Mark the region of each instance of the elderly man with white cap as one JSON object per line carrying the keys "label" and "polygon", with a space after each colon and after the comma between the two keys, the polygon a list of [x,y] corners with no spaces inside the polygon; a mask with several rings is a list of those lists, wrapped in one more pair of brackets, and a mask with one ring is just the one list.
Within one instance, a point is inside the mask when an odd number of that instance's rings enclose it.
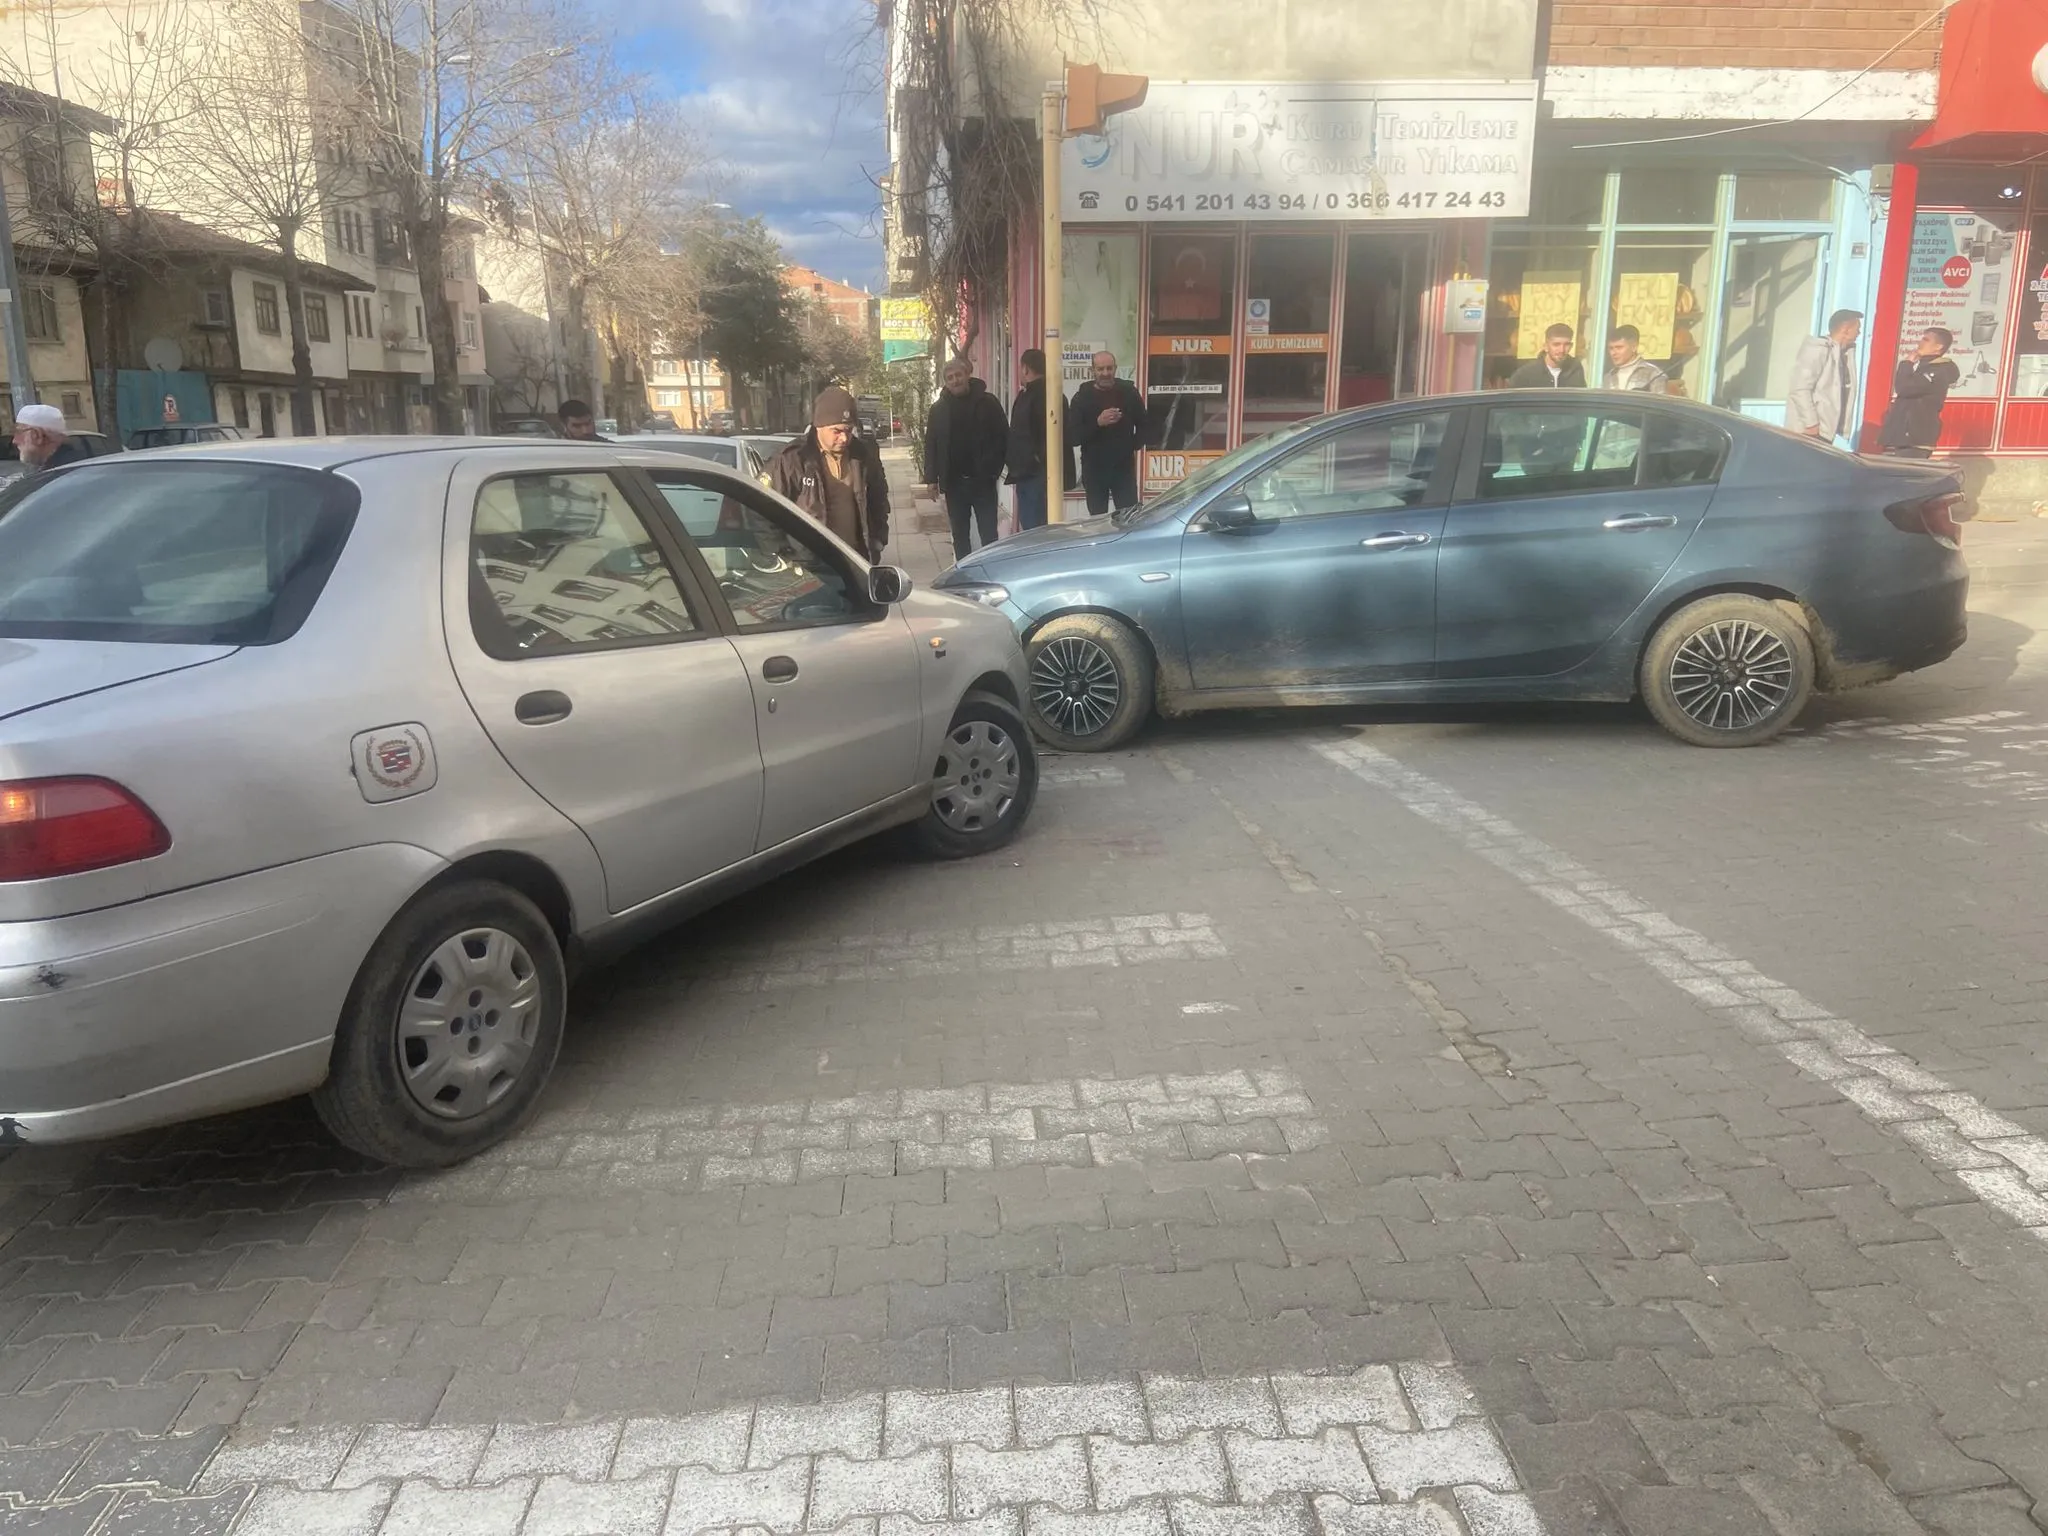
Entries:
{"label": "elderly man with white cap", "polygon": [[13,439],[21,460],[32,473],[58,468],[89,457],[68,437],[68,429],[63,413],[56,407],[40,402],[21,406],[16,412]]}

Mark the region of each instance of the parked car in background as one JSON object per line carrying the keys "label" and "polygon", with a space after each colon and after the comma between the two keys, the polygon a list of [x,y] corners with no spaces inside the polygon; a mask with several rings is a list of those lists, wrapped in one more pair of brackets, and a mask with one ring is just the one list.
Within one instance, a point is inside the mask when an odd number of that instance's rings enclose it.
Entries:
{"label": "parked car in background", "polygon": [[735,434],[735,440],[751,451],[760,462],[765,477],[766,465],[791,442],[795,441],[800,434]]}
{"label": "parked car in background", "polygon": [[9,1143],[98,1138],[309,1092],[321,1118],[346,1145],[394,1165],[447,1165],[514,1133],[533,1110],[563,1042],[570,970],[835,847],[898,826],[928,855],[953,858],[999,848],[1022,828],[1036,795],[1037,759],[1022,715],[1024,659],[1003,618],[863,562],[790,504],[738,474],[701,460],[606,446],[412,438],[228,443],[75,467],[0,495],[0,975],[0,1124]]}
{"label": "parked car in background", "polygon": [[766,484],[765,459],[743,439],[692,434],[652,433],[625,435],[615,438],[614,442],[665,452],[672,452],[704,460],[738,470],[760,483]]}
{"label": "parked car in background", "polygon": [[642,431],[648,433],[667,433],[676,432],[680,430],[671,413],[664,411],[651,413],[643,424]]}
{"label": "parked car in background", "polygon": [[517,415],[498,418],[494,425],[492,435],[543,438],[560,438],[559,423],[544,415]]}
{"label": "parked car in background", "polygon": [[244,429],[232,424],[216,423],[181,423],[135,429],[128,437],[128,448],[138,450],[204,442],[238,441],[248,436]]}
{"label": "parked car in background", "polygon": [[1814,691],[1854,686],[1939,663],[1964,641],[1968,572],[1960,550],[1961,477],[1951,466],[1860,458],[1733,413],[1683,401],[1598,392],[1502,391],[1392,403],[1307,421],[1243,446],[1149,504],[1005,538],[950,569],[936,584],[999,608],[1027,642],[1033,723],[1044,741],[1066,750],[1105,750],[1129,738],[1152,714],[1291,704],[1642,699],[1665,730],[1697,746],[1749,746],[1769,741],[1796,720]]}

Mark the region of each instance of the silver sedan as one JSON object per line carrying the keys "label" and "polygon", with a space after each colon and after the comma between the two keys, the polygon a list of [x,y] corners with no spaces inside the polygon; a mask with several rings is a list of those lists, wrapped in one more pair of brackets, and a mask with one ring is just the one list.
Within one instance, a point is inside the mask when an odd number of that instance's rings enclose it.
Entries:
{"label": "silver sedan", "polygon": [[1027,819],[1038,784],[1017,639],[1001,614],[947,595],[913,593],[903,571],[867,565],[793,507],[743,475],[669,454],[581,444],[399,439],[210,444],[76,466],[0,496],[0,1144],[98,1137],[305,1093],[344,1143],[396,1165],[446,1165],[513,1133],[533,1110],[562,1044],[571,970],[741,889],[859,838],[899,826],[930,855],[953,858],[1002,846]]}

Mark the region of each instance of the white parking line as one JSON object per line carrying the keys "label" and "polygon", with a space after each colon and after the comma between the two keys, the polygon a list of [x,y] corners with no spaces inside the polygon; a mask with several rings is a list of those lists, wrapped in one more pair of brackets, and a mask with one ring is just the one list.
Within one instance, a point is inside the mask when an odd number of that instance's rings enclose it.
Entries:
{"label": "white parking line", "polygon": [[1835,1015],[1509,822],[1373,747],[1358,741],[1316,743],[1318,753],[1386,793],[1540,896],[1631,951],[1684,992],[1772,1047],[1801,1071],[1831,1086],[1875,1123],[1893,1129],[1936,1165],[1951,1172],[1982,1201],[2048,1243],[2048,1142]]}
{"label": "white parking line", "polygon": [[971,1532],[978,1536],[1051,1536],[1055,1533],[1283,1533],[1287,1536],[1545,1536],[1492,1423],[1455,1367],[1421,1361],[1323,1375],[1288,1373],[1200,1379],[1156,1375],[1096,1382],[873,1393],[815,1405],[762,1404],[676,1418],[608,1419],[572,1426],[320,1430],[238,1441],[218,1452],[201,1483],[211,1493],[247,1488],[254,1495],[230,1528],[238,1536],[313,1536],[343,1530],[519,1531],[523,1536],[604,1530],[622,1536],[716,1536],[752,1532]]}
{"label": "white parking line", "polygon": [[2036,721],[2019,711],[2001,710],[1924,722],[1897,722],[1875,717],[1836,721],[1818,729],[1787,733],[1785,743],[1812,748],[1846,741],[1867,742],[1880,746],[1874,757],[1949,782],[1988,801],[1995,798],[2030,804],[2048,799],[2048,773],[2030,766],[2048,751],[2048,722]]}
{"label": "white parking line", "polygon": [[1122,785],[1127,780],[1123,768],[1113,764],[1108,764],[1047,760],[1040,769],[1040,783],[1042,787],[1108,786]]}

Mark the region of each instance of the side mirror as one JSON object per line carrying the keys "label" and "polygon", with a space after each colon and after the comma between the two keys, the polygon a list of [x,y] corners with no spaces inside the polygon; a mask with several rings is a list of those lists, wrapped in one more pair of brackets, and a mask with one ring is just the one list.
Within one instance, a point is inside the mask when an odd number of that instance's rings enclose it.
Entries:
{"label": "side mirror", "polygon": [[879,606],[889,606],[901,601],[909,594],[913,586],[913,578],[905,569],[892,566],[873,566],[867,574],[870,600]]}
{"label": "side mirror", "polygon": [[1259,521],[1248,497],[1240,492],[1222,496],[1210,504],[1204,514],[1207,526],[1220,531],[1239,531],[1253,526]]}

